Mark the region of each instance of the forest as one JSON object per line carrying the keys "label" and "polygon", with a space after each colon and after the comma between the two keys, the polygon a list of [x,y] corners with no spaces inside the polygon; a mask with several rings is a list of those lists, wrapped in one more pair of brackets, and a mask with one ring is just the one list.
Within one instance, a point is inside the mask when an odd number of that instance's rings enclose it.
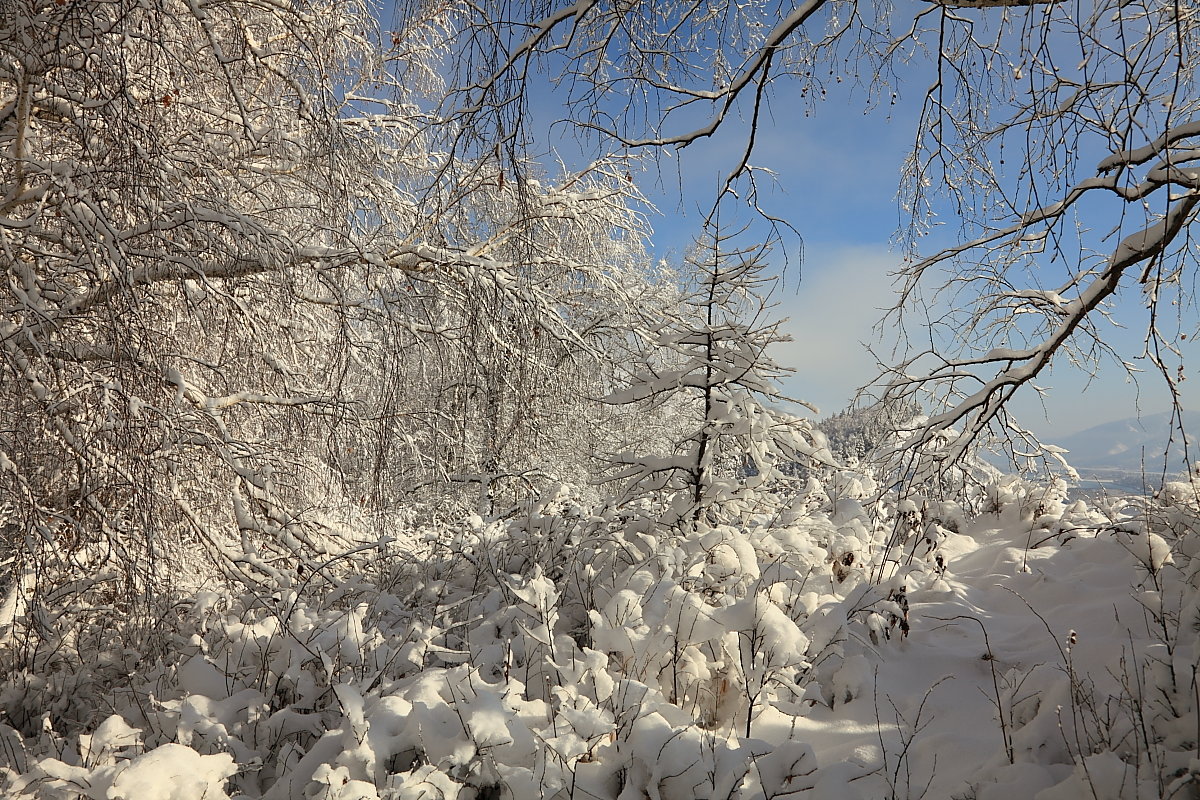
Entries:
{"label": "forest", "polygon": [[[17,800],[686,800],[1200,799],[1200,464],[1148,462],[1146,492],[1079,494],[1069,452],[1039,439],[1011,410],[1058,363],[1096,372],[1104,363],[1167,387],[1172,437],[1186,443],[1183,341],[1200,334],[1195,298],[1200,180],[1200,7],[1180,0],[667,0],[396,0],[0,0],[0,796]],[[785,393],[778,302],[786,242],[806,230],[765,201],[774,175],[758,158],[780,92],[815,109],[845,83],[865,106],[903,106],[913,145],[897,176],[895,302],[879,323],[899,338],[878,350],[879,380],[830,418]],[[655,243],[658,197],[683,154],[726,136],[687,249],[666,255]],[[1111,331],[1132,318],[1142,327],[1133,351]]]}

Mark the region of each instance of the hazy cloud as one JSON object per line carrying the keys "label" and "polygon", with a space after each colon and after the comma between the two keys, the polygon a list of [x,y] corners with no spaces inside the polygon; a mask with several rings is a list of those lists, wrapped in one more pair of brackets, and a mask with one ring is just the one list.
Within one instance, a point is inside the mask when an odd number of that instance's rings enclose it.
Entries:
{"label": "hazy cloud", "polygon": [[803,277],[798,286],[792,280],[788,289],[779,295],[778,315],[789,317],[783,328],[795,341],[777,346],[774,357],[797,372],[786,384],[786,391],[794,397],[817,405],[825,416],[849,405],[858,388],[873,379],[877,372],[875,361],[864,345],[874,340],[873,327],[893,301],[892,278],[887,274],[896,268],[898,257],[884,243],[825,247],[816,244],[809,247],[803,267]]}

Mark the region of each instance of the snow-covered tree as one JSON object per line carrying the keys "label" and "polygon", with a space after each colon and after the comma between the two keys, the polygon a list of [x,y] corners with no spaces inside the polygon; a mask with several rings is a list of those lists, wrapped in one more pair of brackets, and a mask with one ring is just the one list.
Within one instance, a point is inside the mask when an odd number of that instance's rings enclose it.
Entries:
{"label": "snow-covered tree", "polygon": [[114,2],[82,7],[51,2],[9,3],[0,12],[0,245],[3,249],[0,449],[5,455],[0,481],[15,505],[9,544],[72,558],[117,560],[149,577],[149,561],[169,548],[156,534],[189,525],[201,545],[221,552],[213,524],[229,520],[251,537],[264,534],[298,546],[309,523],[296,509],[307,483],[329,483],[318,463],[284,449],[283,442],[324,440],[331,420],[347,414],[340,355],[361,346],[347,310],[362,302],[361,286],[431,267],[440,259],[396,235],[414,228],[417,210],[400,177],[426,167],[419,132],[396,102],[373,107],[362,94],[372,87],[371,16],[358,4],[163,3]]}
{"label": "snow-covered tree", "polygon": [[543,185],[506,179],[491,155],[470,159],[433,141],[454,126],[421,110],[440,91],[436,65],[447,24],[444,10],[406,16],[402,29],[382,36],[367,5],[309,0],[293,4],[122,1],[89,5],[0,1],[0,526],[4,603],[56,648],[54,613],[33,624],[41,597],[65,608],[80,591],[130,603],[149,585],[212,578],[211,563],[243,583],[272,587],[299,583],[297,565],[320,563],[328,551],[358,544],[368,528],[353,523],[427,480],[463,476],[483,484],[578,458],[553,452],[537,426],[581,391],[563,376],[598,353],[627,287],[635,287],[643,227],[627,159],[606,160]]}
{"label": "snow-covered tree", "polygon": [[768,249],[763,245],[739,246],[736,237],[715,227],[707,231],[688,259],[692,288],[678,310],[668,309],[653,334],[651,356],[638,366],[627,387],[607,397],[609,403],[648,407],[676,407],[682,431],[665,452],[626,451],[615,456],[613,479],[626,483],[625,497],[659,493],[667,499],[669,521],[686,524],[713,523],[737,517],[753,492],[783,477],[793,462],[831,461],[823,436],[808,421],[771,406],[783,400],[778,381],[788,372],[766,352],[772,344],[788,340],[779,330],[781,322],[768,319],[770,290],[774,280],[766,274]]}
{"label": "snow-covered tree", "polygon": [[667,285],[651,275],[642,235],[644,224],[626,174],[632,165],[610,160],[552,179],[528,179],[524,187],[493,185],[452,214],[447,236],[465,236],[452,221],[471,216],[471,234],[489,243],[488,256],[511,265],[500,283],[493,272],[481,270],[464,281],[447,281],[437,275],[408,277],[405,288],[389,301],[389,312],[411,322],[385,331],[370,368],[382,415],[399,419],[365,476],[389,503],[419,502],[452,514],[467,507],[486,515],[500,512],[560,481],[587,487],[596,477],[597,436],[612,419],[598,399],[610,389],[616,364],[624,359],[630,335]]}
{"label": "snow-covered tree", "polygon": [[853,407],[836,413],[821,420],[818,427],[827,438],[831,453],[842,463],[860,461],[882,444],[892,442],[897,431],[912,427],[911,423],[921,414],[920,408],[914,404],[891,406],[876,403],[870,405]]}

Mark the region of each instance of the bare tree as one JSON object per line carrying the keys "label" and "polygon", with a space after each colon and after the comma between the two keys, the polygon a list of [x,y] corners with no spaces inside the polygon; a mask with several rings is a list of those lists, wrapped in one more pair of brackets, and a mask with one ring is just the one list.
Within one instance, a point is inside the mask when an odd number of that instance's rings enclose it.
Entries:
{"label": "bare tree", "polygon": [[[789,78],[811,103],[836,81],[866,85],[870,98],[897,97],[912,62],[932,70],[901,192],[912,221],[905,233],[896,319],[906,325],[910,312],[932,307],[953,309],[944,320],[916,318],[908,351],[891,363],[887,398],[903,401],[928,394],[944,403],[914,443],[927,443],[956,430],[945,457],[953,459],[996,422],[1029,439],[1003,410],[1016,389],[1032,383],[1056,357],[1094,368],[1099,357],[1146,358],[1175,386],[1174,332],[1164,327],[1169,302],[1190,302],[1191,230],[1197,211],[1197,48],[1200,19],[1191,5],[1173,0],[1106,0],[1084,5],[1033,0],[940,0],[892,4],[812,0],[798,2],[476,4],[461,23],[472,52],[452,108],[506,141],[521,141],[521,87],[545,70],[565,94],[570,124],[595,136],[600,148],[678,150],[731,125],[745,125],[744,148],[730,157],[720,193],[733,192],[758,205],[754,148],[772,87]],[[1149,310],[1144,353],[1114,353],[1103,328],[1107,304],[1140,291]],[[919,247],[933,214],[950,212],[963,224],[961,242],[928,256]]]}

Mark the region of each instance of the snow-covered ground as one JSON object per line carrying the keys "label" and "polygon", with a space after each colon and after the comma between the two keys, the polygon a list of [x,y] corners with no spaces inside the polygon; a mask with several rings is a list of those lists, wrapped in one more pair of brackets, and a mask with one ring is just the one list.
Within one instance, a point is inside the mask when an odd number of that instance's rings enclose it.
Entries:
{"label": "snow-covered ground", "polygon": [[785,514],[741,528],[725,525],[667,537],[629,508],[590,516],[560,499],[521,518],[490,523],[477,518],[430,536],[423,559],[368,558],[329,592],[306,595],[285,586],[272,598],[208,592],[145,641],[87,640],[83,615],[53,662],[9,676],[0,695],[0,794],[9,798],[90,798],[94,800],[217,800],[225,797],[288,800],[425,800],[540,797],[681,800],[700,798],[921,798],[1137,800],[1200,795],[1196,662],[1200,612],[1194,489],[1175,483],[1158,499],[1067,504],[1014,479],[997,479],[985,511],[971,515],[951,504],[865,505],[863,481],[836,482],[841,498],[833,502],[814,484]]}
{"label": "snow-covered ground", "polygon": [[[1056,540],[1031,549],[1027,545],[1046,536],[1046,531],[997,526],[995,519],[982,518],[941,546],[948,565],[944,579],[910,594],[911,634],[868,648],[872,656],[853,666],[853,676],[841,682],[855,697],[850,702],[816,707],[796,726],[796,735],[813,745],[820,766],[839,765],[824,796],[846,798],[975,796],[981,800],[1026,797],[1063,798],[1093,796],[1087,778],[1070,782],[1081,752],[1090,757],[1094,739],[1110,740],[1130,714],[1151,713],[1151,708],[1131,709],[1143,669],[1167,658],[1155,620],[1158,593],[1144,562],[1115,533],[1090,531],[1059,546]],[[1099,798],[1158,797],[1158,785],[1136,792],[1134,771],[1107,755],[1090,767]],[[1190,684],[1196,654],[1189,645],[1176,653],[1177,679]],[[1100,694],[1072,698],[1072,683]],[[1037,793],[1066,781],[1068,785],[1043,795]],[[1195,785],[1178,796],[1194,797]]]}

